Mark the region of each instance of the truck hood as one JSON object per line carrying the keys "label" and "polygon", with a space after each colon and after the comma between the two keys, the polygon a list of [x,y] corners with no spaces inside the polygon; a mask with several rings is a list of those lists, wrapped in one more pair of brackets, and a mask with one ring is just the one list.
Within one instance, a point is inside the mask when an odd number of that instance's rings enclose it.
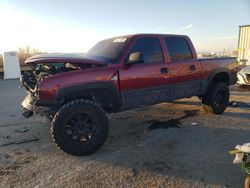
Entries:
{"label": "truck hood", "polygon": [[60,63],[85,64],[104,65],[105,65],[105,62],[88,58],[85,58],[83,54],[67,54],[55,53],[51,53],[49,54],[41,54],[35,55],[27,59],[26,58],[25,64],[32,65],[40,64],[53,63]]}

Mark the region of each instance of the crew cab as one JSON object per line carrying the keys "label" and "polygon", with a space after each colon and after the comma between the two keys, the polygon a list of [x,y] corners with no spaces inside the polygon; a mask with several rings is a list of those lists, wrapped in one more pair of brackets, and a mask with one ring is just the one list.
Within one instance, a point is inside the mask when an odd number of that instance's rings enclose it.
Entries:
{"label": "crew cab", "polygon": [[79,54],[44,54],[36,55],[26,60],[26,64],[31,65],[33,72],[26,72],[21,79],[21,83],[26,89],[28,93],[22,104],[24,111],[24,116],[28,118],[35,112],[47,116],[51,119],[51,131],[53,140],[60,149],[69,154],[76,155],[88,155],[98,150],[104,143],[108,135],[109,128],[106,113],[111,113],[138,108],[142,106],[152,105],[184,98],[196,96],[200,98],[205,110],[211,113],[218,114],[223,113],[227,106],[229,101],[229,91],[228,86],[235,84],[237,79],[236,74],[238,70],[236,58],[230,58],[198,59],[192,43],[188,36],[180,35],[153,34],[136,34],[111,38],[98,42],[90,51],[83,55]]}

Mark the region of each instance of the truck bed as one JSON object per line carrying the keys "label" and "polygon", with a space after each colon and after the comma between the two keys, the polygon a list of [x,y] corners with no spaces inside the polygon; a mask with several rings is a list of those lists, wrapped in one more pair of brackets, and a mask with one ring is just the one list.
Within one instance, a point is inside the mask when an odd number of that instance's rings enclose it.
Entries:
{"label": "truck bed", "polygon": [[230,83],[235,83],[237,79],[236,74],[236,73],[238,70],[238,63],[236,57],[224,57],[222,58],[205,58],[199,59],[201,67],[202,73],[203,71],[204,78],[208,78],[209,76],[209,75],[213,74],[213,70],[217,71],[226,72],[230,74],[231,75],[230,78]]}

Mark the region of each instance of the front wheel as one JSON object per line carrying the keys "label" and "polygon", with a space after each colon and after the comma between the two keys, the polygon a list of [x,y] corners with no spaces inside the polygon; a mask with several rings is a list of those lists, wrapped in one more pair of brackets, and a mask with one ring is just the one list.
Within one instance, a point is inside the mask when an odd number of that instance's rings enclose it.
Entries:
{"label": "front wheel", "polygon": [[228,86],[224,83],[220,82],[214,82],[207,93],[202,97],[203,109],[204,107],[205,111],[216,114],[220,114],[224,112],[228,105],[229,101],[229,97],[230,95]]}
{"label": "front wheel", "polygon": [[108,127],[108,121],[104,111],[100,106],[93,102],[88,100],[81,99],[79,100],[75,100],[68,103],[61,107],[55,115],[52,122],[51,131],[52,137],[57,146],[62,150],[67,153],[73,155],[87,155],[96,152],[103,144],[107,138],[109,128]]}

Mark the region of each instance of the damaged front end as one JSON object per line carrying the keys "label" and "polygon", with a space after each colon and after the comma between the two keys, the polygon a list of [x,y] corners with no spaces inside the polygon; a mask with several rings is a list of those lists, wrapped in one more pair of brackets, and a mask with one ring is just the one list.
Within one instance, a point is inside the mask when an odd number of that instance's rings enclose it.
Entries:
{"label": "damaged front end", "polygon": [[22,103],[23,111],[23,115],[25,118],[29,118],[30,117],[35,113],[40,114],[38,115],[50,117],[56,112],[59,105],[56,101],[52,101],[48,102],[49,101],[43,101],[39,99],[40,98],[34,96],[33,94],[28,92],[27,96],[25,98]]}
{"label": "damaged front end", "polygon": [[23,116],[26,118],[28,118],[32,116],[33,114],[33,109],[34,111],[33,106],[35,101],[31,93],[28,93],[28,94],[25,98],[22,103],[23,111],[24,109],[23,114]]}
{"label": "damaged front end", "polygon": [[53,112],[53,108],[46,106],[41,105],[41,101],[39,98],[39,86],[42,81],[53,74],[51,74],[40,70],[39,71],[37,67],[31,71],[28,71],[24,72],[20,79],[21,84],[22,85],[20,86],[25,88],[28,94],[27,95],[24,99],[22,103],[23,111],[23,115],[26,119],[32,116],[34,112],[39,114],[41,115],[50,116]]}
{"label": "damaged front end", "polygon": [[104,63],[85,58],[81,55],[71,54],[40,54],[32,57],[26,60],[25,63],[30,66],[32,70],[24,72],[20,79],[21,83],[21,87],[25,88],[28,94],[22,103],[23,111],[24,109],[23,115],[27,118],[33,115],[34,112],[42,115],[49,116],[53,115],[56,111],[58,107],[57,101],[50,101],[44,100],[39,97],[39,91],[41,83],[46,79],[53,76],[53,75],[67,73],[67,72],[80,70],[97,67],[104,66]]}

